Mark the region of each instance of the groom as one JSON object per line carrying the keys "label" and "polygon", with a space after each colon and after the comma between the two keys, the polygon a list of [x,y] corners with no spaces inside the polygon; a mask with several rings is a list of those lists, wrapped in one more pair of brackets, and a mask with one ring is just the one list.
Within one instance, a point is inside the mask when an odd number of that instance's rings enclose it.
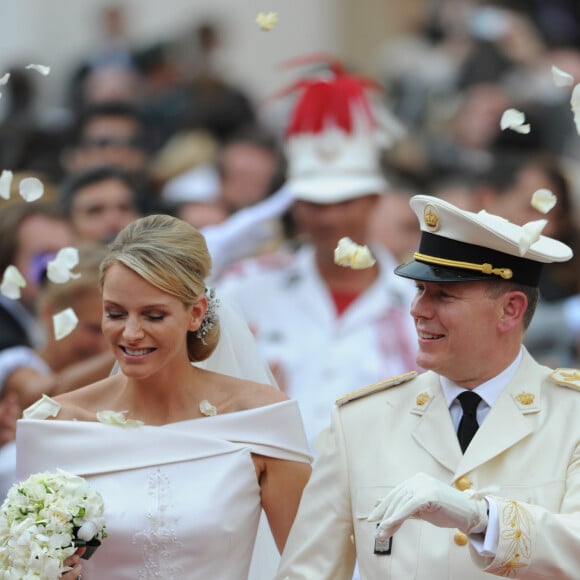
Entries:
{"label": "groom", "polygon": [[528,239],[528,230],[488,213],[470,213],[431,196],[415,196],[410,202],[423,230],[420,246],[412,261],[395,269],[398,275],[415,280],[416,292],[411,308],[418,338],[417,365],[428,370],[421,374],[410,372],[345,395],[336,401],[331,428],[326,432],[324,449],[315,466],[284,552],[277,579],[350,579],[356,557],[362,579],[485,579],[492,575],[516,578],[577,578],[580,562],[580,371],[573,369],[550,369],[535,362],[522,345],[522,338],[535,309],[542,263],[567,261],[573,253],[566,245],[546,237]]}

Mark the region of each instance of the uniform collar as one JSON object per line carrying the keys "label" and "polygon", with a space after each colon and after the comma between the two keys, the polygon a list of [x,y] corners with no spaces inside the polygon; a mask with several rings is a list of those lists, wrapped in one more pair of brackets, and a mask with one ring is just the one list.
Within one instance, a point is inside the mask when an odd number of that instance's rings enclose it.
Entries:
{"label": "uniform collar", "polygon": [[[514,377],[522,359],[523,353],[523,349],[521,349],[512,363],[505,369],[497,375],[472,390],[477,393],[490,408],[491,408],[505,387]],[[458,385],[446,377],[440,376],[440,383],[448,408],[452,405],[458,395],[467,389]]]}

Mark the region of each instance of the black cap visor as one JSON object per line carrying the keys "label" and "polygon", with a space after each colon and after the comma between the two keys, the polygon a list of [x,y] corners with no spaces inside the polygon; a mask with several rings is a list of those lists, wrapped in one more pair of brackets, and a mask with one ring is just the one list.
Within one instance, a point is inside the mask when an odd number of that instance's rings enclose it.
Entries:
{"label": "black cap visor", "polygon": [[[413,261],[399,266],[395,269],[395,273],[400,276],[417,280],[436,282],[452,282],[491,281],[504,280],[531,286],[537,286],[539,281],[542,268],[541,263],[474,245],[442,237],[423,231],[419,250]],[[510,276],[505,278],[500,275],[500,271],[508,272]],[[483,268],[484,264],[490,268]],[[456,266],[449,263],[458,263]]]}
{"label": "black cap visor", "polygon": [[429,282],[439,282],[443,283],[458,282],[483,281],[497,280],[497,276],[492,276],[485,274],[456,268],[452,268],[429,264],[417,261],[412,261],[396,267],[395,273],[402,277]]}

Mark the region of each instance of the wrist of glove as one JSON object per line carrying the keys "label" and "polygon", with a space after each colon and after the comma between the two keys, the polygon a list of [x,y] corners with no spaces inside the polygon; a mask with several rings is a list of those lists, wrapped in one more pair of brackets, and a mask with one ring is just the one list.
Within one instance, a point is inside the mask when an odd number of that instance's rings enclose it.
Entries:
{"label": "wrist of glove", "polygon": [[486,531],[488,520],[488,508],[487,501],[470,490],[462,492],[426,474],[419,473],[395,487],[390,493],[378,502],[376,507],[367,518],[369,522],[380,522],[377,531],[377,537],[383,540],[392,536],[407,519],[412,518],[421,519],[439,527],[450,528],[457,528],[467,534],[480,533]]}

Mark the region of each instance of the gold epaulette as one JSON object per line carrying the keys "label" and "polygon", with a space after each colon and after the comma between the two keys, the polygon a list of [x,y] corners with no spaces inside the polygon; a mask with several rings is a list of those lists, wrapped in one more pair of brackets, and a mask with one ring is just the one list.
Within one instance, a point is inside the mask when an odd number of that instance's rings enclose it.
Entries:
{"label": "gold epaulette", "polygon": [[580,370],[572,368],[557,368],[550,374],[550,378],[556,383],[561,386],[564,386],[576,390],[580,391]]}
{"label": "gold epaulette", "polygon": [[392,387],[411,380],[417,376],[417,371],[411,371],[400,375],[396,376],[384,381],[378,382],[356,390],[343,395],[336,400],[337,406],[342,406],[349,402]]}

